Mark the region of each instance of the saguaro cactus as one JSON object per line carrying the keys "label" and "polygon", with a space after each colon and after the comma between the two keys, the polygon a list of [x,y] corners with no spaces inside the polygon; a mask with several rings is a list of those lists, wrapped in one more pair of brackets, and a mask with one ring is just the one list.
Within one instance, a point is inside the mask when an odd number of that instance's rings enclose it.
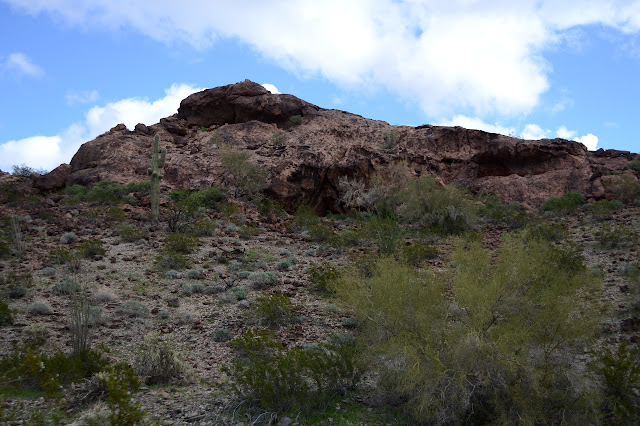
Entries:
{"label": "saguaro cactus", "polygon": [[162,170],[164,166],[166,157],[166,148],[163,148],[161,152],[159,150],[159,134],[155,135],[151,167],[147,170],[150,177],[151,203],[151,217],[154,222],[158,220],[159,210],[159,203],[160,181],[163,176]]}

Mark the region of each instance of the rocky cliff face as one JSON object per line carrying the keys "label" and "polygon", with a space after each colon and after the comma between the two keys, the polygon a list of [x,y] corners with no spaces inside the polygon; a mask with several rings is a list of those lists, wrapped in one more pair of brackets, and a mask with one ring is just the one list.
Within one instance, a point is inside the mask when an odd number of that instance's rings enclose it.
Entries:
{"label": "rocky cliff face", "polygon": [[[501,135],[458,127],[424,126],[414,127],[396,126],[341,111],[323,109],[290,95],[273,95],[257,83],[246,81],[196,93],[183,100],[177,114],[148,127],[139,123],[132,132],[122,124],[83,145],[72,159],[70,166],[63,166],[37,181],[36,187],[43,190],[59,187],[64,183],[90,184],[106,178],[122,183],[146,180],[154,136],[157,132],[168,152],[163,183],[165,189],[188,188],[197,189],[221,184],[225,177],[220,158],[221,144],[252,152],[251,161],[270,171],[268,192],[290,211],[302,204],[311,205],[320,212],[341,210],[339,180],[345,176],[366,181],[377,172],[399,162],[406,163],[414,176],[431,174],[446,184],[456,182],[476,192],[497,194],[506,202],[517,201],[530,208],[538,207],[551,196],[559,196],[569,191],[577,191],[589,198],[600,198],[606,195],[599,177],[624,170],[629,159],[640,159],[640,155],[617,151],[588,152],[580,143],[560,139],[533,141],[525,141]],[[302,116],[301,125],[290,125],[290,116]],[[273,136],[279,132],[283,135],[278,142]]]}

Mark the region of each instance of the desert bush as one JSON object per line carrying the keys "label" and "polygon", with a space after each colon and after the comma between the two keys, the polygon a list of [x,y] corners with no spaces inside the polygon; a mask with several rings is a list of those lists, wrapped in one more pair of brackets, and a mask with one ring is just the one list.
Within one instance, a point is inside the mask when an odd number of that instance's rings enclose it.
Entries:
{"label": "desert bush", "polygon": [[34,347],[38,347],[43,345],[48,340],[49,336],[49,331],[45,323],[34,323],[24,328],[23,333],[25,337],[25,342],[29,345]]}
{"label": "desert bush", "polygon": [[183,383],[187,376],[187,368],[183,361],[181,361],[176,353],[172,348],[170,342],[162,341],[159,336],[155,334],[145,336],[137,354],[134,368],[137,375],[143,378],[144,383],[148,385],[173,383],[174,384]]}
{"label": "desert bush", "polygon": [[69,232],[64,234],[63,234],[60,239],[60,243],[63,244],[70,244],[78,239],[77,235],[73,232]]}
{"label": "desert bush", "polygon": [[302,116],[298,114],[299,115],[294,115],[289,117],[288,122],[289,126],[292,127],[297,126],[302,124],[303,120],[302,121]]}
{"label": "desert bush", "polygon": [[123,224],[118,227],[118,233],[122,242],[137,242],[145,237],[145,233],[139,229],[135,225],[127,224]]}
{"label": "desert bush", "polygon": [[74,255],[71,251],[65,248],[60,248],[53,251],[48,258],[48,262],[55,265],[62,265],[70,263],[73,261]]}
{"label": "desert bush", "polygon": [[355,361],[355,350],[352,346],[335,347],[328,345],[322,345],[306,350],[298,347],[286,348],[268,331],[256,329],[251,329],[231,341],[238,354],[238,358],[232,364],[239,392],[268,411],[281,413],[291,410],[307,411],[323,407],[337,394],[344,394],[345,390],[353,389],[360,379],[360,370]]}
{"label": "desert bush", "polygon": [[22,257],[26,248],[26,243],[25,238],[22,231],[20,223],[20,218],[15,215],[11,215],[9,218],[9,235],[12,247],[14,254],[18,257]]}
{"label": "desert bush", "polygon": [[166,251],[183,254],[190,254],[198,247],[199,241],[198,237],[192,233],[172,233],[167,236],[164,241],[165,245],[164,251]]}
{"label": "desert bush", "polygon": [[603,392],[605,397],[605,424],[638,424],[640,417],[640,350],[636,347],[631,347],[624,341],[615,350],[607,349],[600,354],[600,363],[596,368],[602,379]]}
{"label": "desert bush", "polygon": [[567,227],[564,224],[555,222],[547,222],[542,221],[538,222],[533,222],[527,225],[520,233],[520,237],[526,241],[539,241],[558,242],[566,240],[569,234]]}
{"label": "desert bush", "polygon": [[474,226],[477,220],[476,206],[468,192],[452,185],[441,187],[433,177],[422,177],[409,183],[407,189],[399,196],[403,203],[398,209],[400,220],[404,222],[428,228],[438,233],[445,234],[460,234]]}
{"label": "desert bush", "polygon": [[246,196],[253,198],[261,194],[266,186],[267,171],[261,167],[253,164],[248,161],[251,156],[251,153],[228,148],[225,148],[221,155],[221,161],[226,171],[229,184],[232,189],[232,193],[235,198]]}
{"label": "desert bush", "polygon": [[70,303],[69,304],[69,329],[71,333],[71,340],[73,353],[77,355],[85,352],[89,350],[91,342],[91,337],[88,326],[93,325],[97,322],[96,315],[99,317],[100,311],[92,310],[89,301],[89,293],[87,284],[79,279],[74,280],[77,286],[69,294]]}
{"label": "desert bush", "polygon": [[29,305],[28,310],[31,314],[40,315],[48,315],[52,313],[52,309],[50,305],[44,301],[36,301]]}
{"label": "desert bush", "polygon": [[339,297],[355,307],[367,362],[382,366],[380,386],[395,403],[401,403],[416,422],[438,424],[508,424],[517,423],[534,424],[566,422],[579,424],[594,418],[598,401],[590,392],[595,387],[593,378],[582,371],[574,360],[595,332],[598,321],[586,296],[596,283],[582,263],[565,267],[566,257],[576,253],[558,253],[562,250],[544,242],[522,242],[518,240],[504,243],[494,263],[490,261],[492,254],[476,242],[461,242],[452,258],[454,269],[449,276],[428,270],[421,273],[392,259],[379,259],[368,277],[355,270],[344,274],[335,287]]}
{"label": "desert bush", "polygon": [[96,259],[100,257],[105,255],[106,251],[103,246],[102,241],[93,239],[94,240],[86,240],[79,244],[76,249],[81,256],[88,259]]}
{"label": "desert bush", "polygon": [[8,306],[8,305],[4,300],[0,299],[0,327],[3,326],[12,325],[13,323],[13,317],[11,311]]}
{"label": "desert bush", "polygon": [[292,266],[292,262],[290,260],[286,259],[281,261],[276,265],[276,269],[277,269],[280,271],[288,271],[290,270]]}
{"label": "desert bush", "polygon": [[109,205],[111,206],[126,203],[133,204],[134,200],[128,195],[129,192],[126,186],[116,183],[106,179],[97,183],[88,191],[84,197],[85,200],[98,205]]}
{"label": "desert bush", "polygon": [[278,277],[277,273],[271,272],[252,272],[248,278],[252,284],[254,288],[260,290],[268,288],[277,285]]}
{"label": "desert bush", "polygon": [[[141,424],[145,414],[139,404],[132,399],[132,395],[139,390],[140,382],[132,367],[125,363],[117,363],[109,366],[95,375],[100,389],[98,393],[106,394],[106,399],[109,412],[106,419],[110,425],[130,425]],[[90,419],[84,419],[90,424],[92,424]],[[105,420],[99,419],[97,425]]]}
{"label": "desert bush", "polygon": [[95,292],[92,298],[92,302],[99,304],[105,304],[113,302],[117,300],[117,296],[110,290],[106,288],[102,288]]}
{"label": "desert bush", "polygon": [[117,308],[117,312],[123,315],[127,315],[133,317],[144,318],[149,316],[150,311],[147,305],[141,302],[134,300],[130,300],[123,303]]}
{"label": "desert bush", "polygon": [[325,261],[321,263],[310,267],[308,271],[310,281],[313,286],[314,290],[324,294],[331,294],[334,282],[340,277],[340,273],[337,267]]}
{"label": "desert bush", "polygon": [[542,205],[542,210],[556,216],[565,216],[576,211],[580,207],[585,204],[585,201],[581,194],[574,192],[569,192],[561,197],[551,197]]}
{"label": "desert bush", "polygon": [[633,160],[635,161],[630,161],[627,165],[628,168],[635,171],[640,172],[640,160]]}
{"label": "desert bush", "polygon": [[215,187],[211,187],[206,189],[197,191],[190,194],[189,199],[199,207],[202,207],[208,209],[217,209],[218,203],[225,200],[226,196],[224,192],[219,188]]}
{"label": "desert bush", "polygon": [[225,342],[231,340],[232,336],[230,329],[222,328],[220,329],[215,329],[212,337],[213,341],[218,342]]}
{"label": "desert bush", "polygon": [[627,225],[621,224],[606,224],[599,227],[594,234],[595,237],[600,246],[604,248],[612,249],[637,246],[639,241],[638,233]]}
{"label": "desert bush", "polygon": [[286,142],[286,136],[283,132],[277,131],[271,135],[269,139],[272,145],[276,146],[274,147],[279,147],[283,146]]}
{"label": "desert bush", "polygon": [[41,275],[48,277],[51,277],[56,275],[57,271],[54,267],[45,267],[40,271]]}
{"label": "desert bush", "polygon": [[70,295],[80,290],[80,286],[79,282],[75,279],[70,277],[64,277],[61,281],[54,284],[52,288],[53,293],[57,295]]}
{"label": "desert bush", "polygon": [[204,270],[198,269],[187,270],[187,278],[192,279],[203,279],[205,276]]}
{"label": "desert bush", "polygon": [[277,328],[289,322],[292,318],[294,307],[289,297],[278,293],[274,293],[264,297],[259,297],[256,299],[255,310],[255,315],[262,325],[272,328]]}
{"label": "desert bush", "polygon": [[392,216],[388,217],[382,217],[372,216],[367,223],[367,233],[371,236],[378,247],[380,253],[385,255],[394,253],[403,234],[397,222],[397,218]]}
{"label": "desert bush", "polygon": [[622,202],[618,200],[611,200],[611,201],[602,199],[588,206],[588,210],[592,213],[595,218],[599,220],[603,220],[609,218],[612,212],[619,209],[623,206]]}
{"label": "desert bush", "polygon": [[73,184],[75,185],[68,186],[64,189],[64,193],[71,196],[72,203],[76,203],[81,201],[85,199],[86,195],[88,192],[88,187],[78,184]]}
{"label": "desert bush", "polygon": [[12,165],[12,174],[18,176],[25,177],[29,177],[33,174],[42,175],[47,173],[47,171],[43,169],[38,169],[30,167],[25,164],[19,165]]}
{"label": "desert bush", "polygon": [[239,301],[244,300],[247,298],[247,294],[246,290],[240,287],[231,287],[231,288],[227,290],[227,294],[231,295],[234,299],[234,301]]}
{"label": "desert bush", "polygon": [[628,203],[632,203],[640,197],[640,181],[634,176],[630,174],[625,174],[621,175],[616,175],[604,176],[601,178],[602,182],[606,189],[616,195],[621,202]]}
{"label": "desert bush", "polygon": [[199,210],[197,205],[187,198],[186,200],[178,202],[173,202],[169,203],[165,210],[168,229],[172,232],[190,232],[192,229],[192,225],[198,214]]}
{"label": "desert bush", "polygon": [[488,223],[504,225],[512,229],[522,228],[528,223],[529,219],[523,207],[517,203],[505,204],[500,198],[495,195],[490,195],[485,197],[478,213],[480,217],[484,219]]}
{"label": "desert bush", "polygon": [[400,258],[407,263],[414,266],[419,266],[423,261],[437,257],[438,251],[436,247],[427,244],[421,243],[417,243],[410,246],[404,246],[401,251]]}
{"label": "desert bush", "polygon": [[24,272],[20,273],[11,271],[4,275],[0,275],[0,295],[5,295],[13,299],[24,297],[33,283],[33,278],[30,272]]}
{"label": "desert bush", "polygon": [[397,130],[393,129],[392,130],[388,130],[383,133],[383,141],[384,139],[383,148],[386,149],[392,149],[396,147],[399,140],[399,134]]}

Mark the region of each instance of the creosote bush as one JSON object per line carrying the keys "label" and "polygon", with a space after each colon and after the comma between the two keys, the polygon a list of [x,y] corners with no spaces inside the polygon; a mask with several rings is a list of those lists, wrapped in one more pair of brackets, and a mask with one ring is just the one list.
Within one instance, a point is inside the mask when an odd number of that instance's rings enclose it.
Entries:
{"label": "creosote bush", "polygon": [[386,393],[389,402],[402,405],[416,422],[431,424],[547,424],[566,422],[578,424],[588,423],[597,417],[598,403],[595,377],[582,371],[575,359],[592,337],[598,323],[597,310],[588,297],[597,283],[584,266],[580,254],[570,247],[558,247],[542,241],[523,241],[515,239],[504,243],[494,262],[490,261],[492,255],[477,242],[459,242],[452,258],[453,268],[448,275],[426,270],[419,273],[411,267],[389,258],[378,259],[367,273],[355,270],[344,273],[334,287],[339,297],[354,306],[361,332],[359,336],[367,364],[380,366],[380,386]]}
{"label": "creosote bush", "polygon": [[264,297],[259,297],[256,299],[255,310],[255,314],[262,325],[272,328],[277,328],[289,322],[293,316],[294,307],[289,297],[285,295],[277,293],[274,293]]}
{"label": "creosote bush", "polygon": [[251,198],[255,198],[260,195],[266,186],[267,171],[260,166],[250,163],[249,160],[252,154],[248,152],[229,148],[228,147],[223,150],[221,157],[221,161],[226,171],[230,188],[234,197],[237,198],[244,196]]}
{"label": "creosote bush", "polygon": [[634,176],[630,174],[603,176],[601,180],[607,190],[615,194],[620,201],[630,204],[634,202],[640,198],[640,181]]}
{"label": "creosote bush", "polygon": [[136,374],[143,378],[145,384],[149,385],[174,383],[177,384],[184,382],[187,376],[187,370],[186,366],[178,357],[170,342],[166,341],[162,341],[158,335],[152,334],[145,337],[136,356],[135,367]]}

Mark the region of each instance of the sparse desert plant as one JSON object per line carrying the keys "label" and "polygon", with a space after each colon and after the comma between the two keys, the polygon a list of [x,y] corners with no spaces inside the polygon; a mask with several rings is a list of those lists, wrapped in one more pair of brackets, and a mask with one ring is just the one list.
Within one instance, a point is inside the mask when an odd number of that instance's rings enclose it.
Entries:
{"label": "sparse desert plant", "polygon": [[495,195],[489,195],[483,198],[483,203],[478,212],[479,216],[489,223],[496,224],[501,224],[513,229],[523,228],[529,221],[529,219],[523,207],[517,203],[505,204],[500,198]]}
{"label": "sparse desert plant", "polygon": [[150,311],[147,305],[139,301],[134,300],[130,300],[123,303],[117,308],[117,312],[123,315],[140,318],[144,318],[149,316]]}
{"label": "sparse desert plant", "polygon": [[599,200],[594,203],[589,205],[588,209],[593,215],[597,220],[604,220],[610,217],[612,212],[619,209],[623,207],[623,203],[618,200],[604,200]]}
{"label": "sparse desert plant", "polygon": [[389,130],[388,130],[383,133],[383,141],[384,139],[383,148],[386,149],[392,149],[396,147],[398,143],[399,139],[399,134],[397,130],[393,129]]}
{"label": "sparse desert plant", "polygon": [[25,177],[29,177],[33,174],[42,175],[47,173],[47,171],[43,169],[38,169],[30,167],[25,164],[19,165],[12,165],[12,174],[18,176]]}
{"label": "sparse desert plant", "polygon": [[99,304],[104,304],[111,303],[117,300],[117,296],[110,290],[106,288],[98,289],[94,294],[92,299],[94,303]]}
{"label": "sparse desert plant", "polygon": [[80,290],[80,286],[79,282],[75,279],[71,277],[65,277],[60,281],[54,284],[52,288],[53,293],[57,295],[70,295]]}
{"label": "sparse desert plant", "polygon": [[520,233],[521,238],[526,241],[537,241],[560,242],[566,240],[569,234],[567,227],[564,224],[555,222],[546,222],[543,221],[539,222],[532,222],[525,227]]}
{"label": "sparse desert plant", "polygon": [[256,298],[255,311],[256,316],[262,325],[272,328],[277,328],[289,322],[292,318],[294,307],[289,297],[278,293],[274,293],[264,297],[260,297]]}
{"label": "sparse desert plant", "polygon": [[288,122],[289,126],[292,127],[301,125],[303,121],[302,116],[298,114],[299,115],[294,115],[289,117]]}
{"label": "sparse desert plant", "polygon": [[469,193],[465,190],[451,185],[442,188],[433,177],[422,177],[408,183],[408,188],[399,195],[402,203],[398,209],[399,218],[403,222],[425,227],[442,234],[460,234],[474,226],[477,221],[477,207]]}
{"label": "sparse desert plant", "polygon": [[76,289],[69,294],[70,303],[69,304],[69,319],[70,317],[69,328],[71,335],[72,349],[74,354],[78,355],[89,350],[91,342],[91,336],[89,331],[89,327],[92,321],[96,317],[92,313],[91,307],[89,301],[89,292],[87,284],[83,279],[76,278],[77,285]]}
{"label": "sparse desert plant", "polygon": [[113,425],[131,425],[140,424],[144,418],[145,412],[138,403],[133,400],[132,395],[139,390],[140,382],[132,367],[125,363],[117,363],[96,374],[97,382],[100,388],[99,394],[106,394],[106,400],[109,411],[106,417],[108,424]]}
{"label": "sparse desert plant", "polygon": [[135,367],[136,374],[143,378],[144,383],[148,385],[173,383],[176,384],[181,383],[187,378],[187,368],[183,361],[181,361],[173,348],[173,344],[168,341],[164,341],[156,334],[151,334],[146,336],[143,340],[136,356]]}
{"label": "sparse desert plant", "polygon": [[89,259],[97,259],[100,257],[105,255],[106,251],[101,240],[93,240],[86,240],[79,244],[77,248],[78,253],[83,257]]}
{"label": "sparse desert plant", "polygon": [[272,145],[276,147],[281,147],[285,145],[286,141],[286,136],[283,132],[277,131],[271,135],[270,139],[269,139]]}
{"label": "sparse desert plant", "polygon": [[630,161],[627,165],[628,168],[637,172],[640,172],[640,160],[632,160],[634,161]]}
{"label": "sparse desert plant", "polygon": [[311,283],[316,291],[326,294],[331,294],[333,291],[333,286],[335,282],[340,276],[340,272],[336,266],[324,261],[321,263],[310,267],[308,271]]}
{"label": "sparse desert plant", "polygon": [[640,350],[636,347],[630,347],[627,342],[620,343],[616,350],[607,349],[600,355],[600,364],[596,367],[603,380],[603,389],[605,397],[605,413],[606,417],[605,424],[638,424],[640,417]]}
{"label": "sparse desert plant", "polygon": [[122,242],[137,242],[145,237],[145,233],[133,225],[127,224],[122,224],[118,229],[118,233]]}
{"label": "sparse desert plant", "polygon": [[17,257],[22,257],[26,248],[26,242],[23,234],[21,229],[20,220],[17,216],[11,215],[9,219],[9,231],[10,238],[12,245],[13,251]]}
{"label": "sparse desert plant", "polygon": [[40,271],[41,275],[48,277],[55,276],[57,272],[57,270],[53,267],[45,267]]}
{"label": "sparse desert plant", "polygon": [[246,290],[240,287],[231,287],[231,288],[227,290],[227,294],[231,296],[233,299],[233,301],[239,301],[244,300],[247,298],[247,294]]}
{"label": "sparse desert plant", "polygon": [[70,232],[63,234],[60,239],[60,243],[63,244],[70,244],[76,241],[77,241],[78,237],[74,232]]}
{"label": "sparse desert plant", "polygon": [[169,203],[165,210],[166,212],[166,218],[169,231],[176,233],[179,232],[190,232],[192,229],[193,222],[198,215],[198,206],[189,199],[182,201]]}
{"label": "sparse desert plant", "polygon": [[640,239],[637,232],[632,229],[628,226],[623,224],[605,224],[598,228],[595,233],[595,237],[600,246],[604,248],[612,249],[637,246]]}
{"label": "sparse desert plant", "polygon": [[195,250],[199,243],[199,239],[195,234],[191,233],[172,233],[167,236],[164,241],[165,245],[165,250],[177,253],[183,254],[187,254],[191,253]]}
{"label": "sparse desert plant", "polygon": [[581,194],[577,192],[569,192],[561,197],[552,197],[547,200],[542,207],[543,211],[556,216],[565,216],[574,212],[580,207],[585,204],[585,200]]}
{"label": "sparse desert plant", "polygon": [[267,174],[266,170],[257,165],[250,163],[251,153],[228,148],[225,148],[221,155],[221,160],[227,174],[227,179],[232,190],[232,194],[236,198],[243,196],[254,198],[260,194],[266,186],[266,182]]}
{"label": "sparse desert plant", "polygon": [[48,315],[52,313],[52,309],[51,307],[47,302],[43,301],[35,301],[28,307],[28,311],[32,314],[39,315]]}
{"label": "sparse desert plant", "polygon": [[254,272],[249,275],[248,279],[252,284],[254,288],[259,290],[268,288],[277,285],[278,277],[277,273],[273,272]]}
{"label": "sparse desert plant", "polygon": [[41,346],[48,340],[50,334],[46,324],[44,323],[34,323],[26,327],[23,331],[23,335],[25,336],[25,340],[28,345],[31,345],[36,347]]}
{"label": "sparse desert plant", "polygon": [[438,255],[438,251],[436,247],[426,244],[421,243],[417,243],[409,246],[404,246],[401,250],[400,257],[406,262],[411,265],[415,266],[419,266],[423,261],[434,258]]}
{"label": "sparse desert plant", "polygon": [[225,342],[231,340],[232,336],[231,332],[229,329],[223,328],[219,328],[221,329],[216,329],[213,334],[212,339],[216,342]]}
{"label": "sparse desert plant", "polygon": [[160,181],[163,176],[162,170],[164,166],[166,158],[166,147],[159,151],[159,136],[157,133],[154,138],[151,166],[148,170],[148,174],[151,182],[150,188],[151,200],[151,218],[154,222],[158,220],[159,212]]}
{"label": "sparse desert plant", "polygon": [[368,232],[373,238],[381,254],[386,255],[394,253],[400,240],[402,237],[402,231],[399,227],[396,216],[382,217],[375,216],[370,218],[367,224]]}
{"label": "sparse desert plant", "polygon": [[5,326],[14,324],[13,323],[13,317],[8,305],[4,300],[0,299],[0,326]]}
{"label": "sparse desert plant", "polygon": [[621,202],[628,203],[632,203],[640,197],[640,181],[634,176],[630,174],[624,174],[620,175],[616,175],[604,176],[601,178],[602,182],[606,189],[616,195]]}

